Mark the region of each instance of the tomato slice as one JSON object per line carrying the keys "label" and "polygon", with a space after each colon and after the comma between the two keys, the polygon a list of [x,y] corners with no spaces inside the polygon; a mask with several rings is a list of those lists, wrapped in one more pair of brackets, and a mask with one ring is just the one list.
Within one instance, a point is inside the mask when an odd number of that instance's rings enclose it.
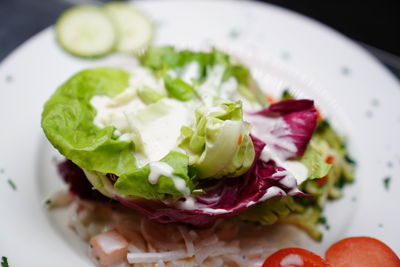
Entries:
{"label": "tomato slice", "polygon": [[278,251],[268,257],[263,263],[262,267],[331,267],[324,259],[317,255],[305,249],[299,248],[286,248]]}
{"label": "tomato slice", "polygon": [[330,264],[334,267],[400,267],[400,259],[386,244],[376,239],[369,237],[350,237],[337,242],[330,247],[326,252],[325,257]]}

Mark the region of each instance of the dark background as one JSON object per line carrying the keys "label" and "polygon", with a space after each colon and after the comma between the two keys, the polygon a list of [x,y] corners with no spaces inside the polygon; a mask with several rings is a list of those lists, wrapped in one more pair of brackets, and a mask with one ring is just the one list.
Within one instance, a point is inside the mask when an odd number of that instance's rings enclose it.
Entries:
{"label": "dark background", "polygon": [[[313,18],[339,31],[358,42],[378,58],[400,78],[400,0],[386,0],[372,1],[350,0],[345,1],[335,0],[258,0],[261,2],[265,2],[284,7]],[[63,10],[70,7],[72,2],[90,2],[86,0],[0,0],[0,61],[20,44],[39,31],[52,24]]]}
{"label": "dark background", "polygon": [[396,55],[400,57],[400,0],[394,0],[365,1],[357,0],[337,1],[327,0],[269,0],[259,2],[267,2],[293,10],[297,12],[313,18],[335,29],[356,40]]}

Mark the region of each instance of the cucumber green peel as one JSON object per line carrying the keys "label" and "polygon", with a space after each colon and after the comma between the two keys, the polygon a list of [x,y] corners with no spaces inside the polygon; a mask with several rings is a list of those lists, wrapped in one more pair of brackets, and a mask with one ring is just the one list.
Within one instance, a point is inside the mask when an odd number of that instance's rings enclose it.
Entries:
{"label": "cucumber green peel", "polygon": [[153,24],[149,17],[134,8],[133,4],[121,2],[109,2],[103,6],[91,5],[84,5],[72,7],[61,14],[55,25],[56,40],[63,49],[74,56],[85,58],[95,58],[104,56],[116,51],[127,53],[137,53],[145,49],[150,44],[153,34]]}
{"label": "cucumber green peel", "polygon": [[117,38],[115,30],[112,22],[102,8],[96,6],[85,5],[81,6],[76,6],[69,9],[60,16],[55,25],[56,39],[62,48],[73,55],[80,57],[91,58],[104,56],[113,51],[116,44]]}

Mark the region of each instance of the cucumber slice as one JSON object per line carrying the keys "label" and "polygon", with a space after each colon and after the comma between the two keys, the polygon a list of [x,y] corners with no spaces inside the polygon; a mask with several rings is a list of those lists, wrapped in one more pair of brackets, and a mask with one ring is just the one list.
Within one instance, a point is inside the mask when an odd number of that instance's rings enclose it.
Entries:
{"label": "cucumber slice", "polygon": [[117,38],[113,23],[101,7],[87,5],[85,6],[77,6],[69,9],[62,14],[55,25],[56,38],[59,44],[68,52],[76,56],[89,58],[94,57],[99,57],[105,55],[113,50],[115,46]]}
{"label": "cucumber slice", "polygon": [[114,23],[117,33],[118,37],[117,46],[117,50],[121,52],[125,52],[132,53],[138,52],[142,49],[146,48],[149,44],[152,38],[153,34],[153,25],[151,20],[144,14],[134,8],[132,4],[120,2],[110,2],[104,5],[105,12],[106,11]]}

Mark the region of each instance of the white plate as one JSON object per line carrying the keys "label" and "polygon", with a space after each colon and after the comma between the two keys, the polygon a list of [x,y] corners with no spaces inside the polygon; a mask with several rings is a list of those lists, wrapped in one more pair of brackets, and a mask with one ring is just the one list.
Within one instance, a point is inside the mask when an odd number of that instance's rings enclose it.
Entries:
{"label": "white plate", "polygon": [[[146,11],[155,19],[157,26],[155,44],[169,44],[191,47],[217,46],[230,51],[249,64],[264,90],[275,94],[286,86],[293,87],[300,96],[312,97],[339,130],[348,136],[351,151],[358,164],[357,181],[354,186],[346,188],[344,198],[329,205],[325,211],[330,226],[322,243],[318,244],[299,234],[295,241],[302,246],[311,248],[321,254],[333,242],[346,236],[367,235],[381,239],[393,248],[396,253],[400,253],[399,225],[400,181],[400,107],[400,88],[396,79],[369,54],[346,38],[326,27],[307,18],[276,7],[255,2],[223,1],[159,1],[136,1],[138,7]],[[65,225],[65,219],[56,214],[49,214],[42,205],[47,196],[62,185],[57,176],[52,159],[56,153],[46,141],[40,127],[40,116],[43,104],[57,87],[75,72],[93,65],[122,64],[129,63],[129,59],[118,55],[95,61],[80,60],[64,53],[55,43],[52,29],[46,29],[20,47],[1,64],[0,71],[0,120],[1,124],[0,157],[0,256],[6,256],[12,266],[91,266],[84,247]],[[389,189],[384,188],[385,177],[391,177]],[[9,180],[15,184],[15,189],[10,185]]]}

